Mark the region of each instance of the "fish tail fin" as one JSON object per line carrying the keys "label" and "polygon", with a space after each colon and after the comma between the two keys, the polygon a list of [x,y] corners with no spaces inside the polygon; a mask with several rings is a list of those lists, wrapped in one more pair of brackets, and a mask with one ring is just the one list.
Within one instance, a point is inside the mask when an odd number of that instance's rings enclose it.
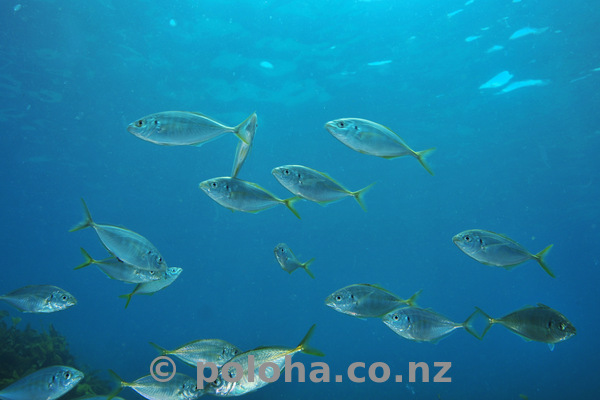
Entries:
{"label": "fish tail fin", "polygon": [[311,258],[311,259],[302,264],[302,267],[307,273],[311,278],[315,279],[315,277],[311,270],[309,268],[310,265],[314,262],[315,258]]}
{"label": "fish tail fin", "polygon": [[415,152],[416,157],[420,163],[427,171],[429,173],[433,176],[434,174],[430,167],[429,166],[425,161],[425,159],[429,154],[435,150],[435,148],[431,148],[421,151]]}
{"label": "fish tail fin", "polygon": [[84,220],[69,230],[69,232],[72,232],[87,228],[94,225],[91,215],[87,206],[85,202],[82,197],[81,201],[83,206],[84,212]]}
{"label": "fish tail fin", "polygon": [[324,356],[324,353],[314,348],[310,347],[309,343],[308,343],[312,336],[316,327],[316,324],[313,324],[309,330],[295,350],[300,351],[307,354],[318,356]]}
{"label": "fish tail fin", "polygon": [[122,389],[128,385],[128,383],[123,380],[120,376],[116,374],[113,370],[109,369],[108,371],[112,378],[118,383],[118,387],[114,389],[111,393],[107,395],[107,400],[110,400],[117,396],[121,391]]}
{"label": "fish tail fin", "polygon": [[413,294],[410,298],[405,300],[404,303],[411,307],[417,306],[417,302],[416,301],[422,292],[422,289]]}
{"label": "fish tail fin", "polygon": [[96,262],[87,252],[85,249],[81,248],[80,247],[81,252],[85,259],[85,262],[74,268],[74,270],[77,270],[83,268],[92,264]]}
{"label": "fish tail fin", "polygon": [[290,198],[282,200],[282,201],[291,212],[299,219],[301,219],[300,215],[299,214],[295,208],[294,209],[293,204],[302,198],[296,196],[291,198]]}
{"label": "fish tail fin", "polygon": [[[481,310],[477,308],[465,321],[462,325],[467,332],[475,337],[480,340],[482,340],[483,336],[480,336],[474,329],[473,324],[475,317],[483,312]],[[489,319],[487,319],[488,323],[489,325]]]}
{"label": "fish tail fin", "polygon": [[249,117],[247,117],[244,121],[234,128],[234,134],[242,141],[247,144],[251,144],[252,139],[255,133],[257,126],[257,115],[254,111]]}
{"label": "fish tail fin", "polygon": [[125,309],[127,308],[135,292],[135,289],[133,292],[128,294],[120,295],[119,298],[126,298],[127,300],[125,305]]}
{"label": "fish tail fin", "polygon": [[164,348],[163,348],[156,344],[152,342],[149,342],[149,344],[153,347],[162,355],[166,355],[170,354],[170,352]]}
{"label": "fish tail fin", "polygon": [[367,210],[365,203],[363,198],[366,193],[374,186],[376,182],[374,182],[366,187],[355,192],[351,192],[352,196],[353,196],[364,211],[366,212]]}
{"label": "fish tail fin", "polygon": [[478,312],[485,317],[486,323],[482,332],[479,336],[480,340],[483,339],[486,334],[496,321],[481,309],[478,307],[474,307],[476,308],[476,312]]}
{"label": "fish tail fin", "polygon": [[544,261],[544,258],[553,246],[552,244],[551,244],[535,255],[534,256],[534,257],[547,274],[548,273],[551,277],[555,278],[555,274],[553,272]]}

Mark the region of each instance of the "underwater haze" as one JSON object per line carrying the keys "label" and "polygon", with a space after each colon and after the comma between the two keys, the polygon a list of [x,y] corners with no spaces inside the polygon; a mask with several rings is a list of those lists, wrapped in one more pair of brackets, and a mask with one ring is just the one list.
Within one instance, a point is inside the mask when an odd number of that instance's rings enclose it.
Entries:
{"label": "underwater haze", "polygon": [[[81,363],[104,373],[110,368],[130,382],[149,373],[149,365],[158,354],[148,341],[169,349],[202,338],[222,338],[244,350],[271,345],[296,346],[313,323],[317,325],[310,345],[326,353],[324,358],[298,354],[293,361],[328,363],[333,375],[328,383],[276,382],[245,396],[249,399],[520,399],[595,399],[598,394],[597,344],[600,270],[598,243],[600,236],[600,50],[599,5],[589,1],[496,0],[442,1],[351,0],[319,1],[218,1],[16,0],[0,4],[0,120],[3,142],[0,147],[1,211],[4,273],[0,279],[0,295],[31,284],[57,285],[78,299],[75,307],[52,314],[23,314],[1,301],[0,308],[36,327],[53,326],[69,340],[70,350]],[[197,111],[233,127],[256,111],[259,120],[253,148],[237,177],[259,184],[281,198],[292,196],[270,173],[274,167],[296,163],[326,172],[353,192],[376,182],[364,197],[367,213],[351,197],[325,206],[304,200],[295,204],[300,220],[282,205],[254,214],[230,211],[213,201],[198,188],[200,181],[230,175],[238,139],[231,134],[200,146],[162,146],[139,139],[126,130],[129,123],[149,114],[170,110]],[[479,306],[496,319],[526,305],[545,304],[567,316],[578,332],[551,351],[545,343],[526,341],[498,324],[480,341],[460,329],[438,343],[418,343],[401,338],[377,319],[362,320],[338,313],[323,303],[334,290],[356,283],[379,284],[405,299],[422,288],[418,303],[461,323]],[[86,201],[95,222],[127,227],[152,241],[169,265],[184,268],[176,282],[151,296],[134,296],[126,310],[123,295],[135,287],[106,277],[95,266],[72,270],[83,261],[80,246],[98,260],[109,256],[92,229],[68,233],[83,217],[80,197]],[[344,117],[364,118],[392,129],[415,151],[437,148],[427,158],[433,177],[411,156],[389,160],[355,152],[326,132],[325,122]],[[478,228],[506,234],[534,254],[553,244],[545,260],[557,277],[552,279],[533,259],[511,270],[481,264],[461,252],[451,241],[458,232]],[[404,382],[333,382],[352,362],[387,362],[393,374],[403,373]],[[286,242],[302,262],[315,258],[310,267],[316,279],[299,270],[289,274],[278,265],[272,249]],[[407,382],[409,362],[428,362],[431,382]],[[451,362],[451,383],[433,383],[434,362]],[[128,388],[119,395],[129,400],[142,398]],[[195,377],[195,370],[178,362],[178,371]]]}

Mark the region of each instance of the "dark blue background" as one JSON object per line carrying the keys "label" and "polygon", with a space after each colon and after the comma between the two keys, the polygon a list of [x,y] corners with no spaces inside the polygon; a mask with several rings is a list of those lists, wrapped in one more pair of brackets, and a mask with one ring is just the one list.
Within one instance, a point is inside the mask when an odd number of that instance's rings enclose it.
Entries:
{"label": "dark blue background", "polygon": [[[50,323],[67,336],[78,359],[98,370],[113,369],[130,381],[146,374],[156,353],[146,342],[150,340],[170,349],[195,339],[219,337],[246,349],[262,345],[295,346],[313,322],[317,324],[313,345],[323,351],[334,375],[355,361],[388,363],[394,373],[406,373],[409,361],[452,361],[452,383],[272,384],[247,398],[377,398],[508,399],[526,393],[531,399],[595,398],[598,392],[597,359],[599,174],[600,124],[596,113],[599,108],[599,9],[594,2],[504,1],[447,2],[345,1],[225,1],[23,1],[21,10],[13,11],[17,1],[2,4],[0,14],[0,161],[3,268],[0,293],[29,284],[55,284],[68,290],[80,300],[76,308],[50,315],[20,315],[35,326],[47,327]],[[163,147],[141,141],[125,131],[128,123],[149,113],[170,110],[194,110],[235,126],[255,110],[260,120],[254,148],[239,177],[259,184],[282,197],[290,195],[269,173],[281,164],[302,164],[328,173],[353,190],[378,182],[366,196],[367,214],[351,198],[325,207],[306,202],[298,203],[299,221],[283,206],[257,214],[230,213],[198,190],[199,181],[230,174],[237,139],[225,137],[200,147]],[[399,337],[377,320],[360,321],[324,307],[323,298],[338,288],[358,282],[378,283],[404,297],[423,288],[420,304],[462,322],[478,305],[495,317],[539,301],[564,313],[576,325],[579,334],[550,352],[545,344],[524,341],[501,327],[494,327],[482,343],[460,330],[437,345],[413,343]],[[79,197],[86,200],[96,221],[126,226],[153,241],[169,264],[185,269],[174,285],[152,296],[136,296],[127,310],[119,296],[133,287],[108,279],[96,269],[72,271],[81,261],[80,245],[98,259],[107,255],[91,230],[68,234],[68,230],[83,217]],[[382,123],[401,135],[413,149],[438,148],[428,159],[436,174],[433,178],[412,158],[389,161],[356,153],[337,141],[323,129],[324,122],[341,117],[361,117]],[[452,235],[469,228],[489,229],[509,235],[535,253],[554,242],[546,261],[558,276],[553,280],[532,260],[511,271],[484,266],[464,255],[451,242]],[[301,270],[290,276],[279,268],[271,251],[278,242],[286,242],[303,261],[315,256],[313,281]],[[513,80],[546,79],[551,83],[499,95],[477,88],[504,69],[515,75]],[[526,26],[550,28],[546,33],[508,41],[511,33]],[[485,53],[493,45],[505,46],[500,52]],[[129,400],[139,397],[128,389],[122,393]],[[260,67],[261,60],[273,63],[273,70]],[[393,60],[384,66],[366,65],[381,60]],[[298,355],[306,363],[324,360]]]}

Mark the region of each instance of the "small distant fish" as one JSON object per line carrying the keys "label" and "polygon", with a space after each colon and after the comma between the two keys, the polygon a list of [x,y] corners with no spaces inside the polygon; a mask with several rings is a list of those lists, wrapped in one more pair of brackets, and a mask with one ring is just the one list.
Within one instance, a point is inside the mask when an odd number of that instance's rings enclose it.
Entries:
{"label": "small distant fish", "polygon": [[338,290],[328,296],[325,300],[325,304],[338,312],[360,318],[380,318],[393,310],[405,305],[412,306],[416,306],[416,301],[421,292],[420,290],[414,294],[407,300],[401,298],[378,285],[370,284],[353,284]]}
{"label": "small distant fish", "polygon": [[273,169],[272,173],[277,180],[287,189],[295,195],[322,205],[338,201],[349,196],[354,197],[360,206],[366,211],[366,207],[364,203],[363,196],[375,183],[356,191],[349,191],[338,182],[327,174],[301,165],[285,165]]}
{"label": "small distant fish", "polygon": [[253,130],[248,131],[247,142],[240,140],[237,145],[235,158],[231,175],[232,179],[236,177],[249,154],[252,147],[257,125],[256,119],[257,119],[256,113],[252,115],[255,120],[248,122],[255,127]]}
{"label": "small distant fish", "polygon": [[544,86],[548,84],[550,82],[547,80],[523,80],[525,81],[520,81],[514,82],[504,88],[499,92],[496,94],[501,94],[506,93],[522,88],[532,86]]}
{"label": "small distant fish", "polygon": [[182,271],[182,268],[176,267],[169,267],[166,271],[161,273],[161,279],[143,283],[138,283],[131,293],[118,296],[122,298],[128,299],[126,303],[125,308],[127,308],[131,300],[132,296],[138,294],[151,295],[169,286],[178,278]]}
{"label": "small distant fish", "polygon": [[196,388],[197,380],[181,373],[176,373],[171,380],[164,382],[160,382],[154,379],[151,375],[147,375],[138,379],[133,382],[127,382],[122,379],[113,371],[109,369],[109,372],[113,377],[119,383],[119,387],[110,395],[114,397],[124,388],[129,387],[147,399],[154,400],[194,400],[199,398],[204,394],[204,390]]}
{"label": "small distant fish", "polygon": [[272,69],[274,68],[273,64],[268,61],[262,61],[261,63],[260,61],[260,66],[266,69]]}
{"label": "small distant fish", "polygon": [[502,86],[508,83],[513,77],[514,76],[507,71],[502,71],[486,82],[479,87],[479,89],[488,89],[497,88]]}
{"label": "small distant fish", "polygon": [[465,38],[465,42],[471,42],[476,40],[482,37],[481,35],[471,35],[473,36],[469,36]]}
{"label": "small distant fish", "polygon": [[[318,356],[325,356],[322,352],[311,347],[308,343],[314,332],[315,326],[314,324],[296,348],[290,348],[275,346],[261,347],[239,354],[231,359],[230,362],[235,363],[241,367],[241,372],[233,367],[226,371],[221,370],[220,375],[216,380],[205,387],[206,394],[217,396],[238,396],[255,391],[270,383],[260,379],[259,371],[261,366],[267,362],[274,363],[282,372],[285,365],[286,356],[291,357],[298,352]],[[251,355],[254,359],[254,364],[253,379],[249,379],[249,362],[248,360]],[[268,377],[273,376],[273,368],[269,366],[265,369],[264,375]],[[221,375],[225,373],[234,379],[225,380]],[[241,377],[236,375],[241,373]]]}
{"label": "small distant fish", "polygon": [[29,313],[49,313],[64,310],[77,304],[76,298],[67,291],[55,286],[47,285],[29,285],[13,291],[7,294],[0,296],[0,300],[4,300],[22,312]]}
{"label": "small distant fish", "polygon": [[486,50],[486,53],[489,53],[487,54],[494,52],[499,51],[505,48],[504,47],[504,46],[499,45],[495,45]]}
{"label": "small distant fish", "polygon": [[15,5],[13,9],[15,13],[21,10],[22,9],[22,5],[20,4],[16,4],[18,5]]}
{"label": "small distant fish", "polygon": [[84,220],[70,230],[72,232],[91,227],[95,230],[100,240],[104,246],[109,252],[120,260],[128,264],[133,265],[141,269],[153,271],[165,271],[167,268],[167,264],[158,250],[149,240],[135,232],[118,226],[102,224],[98,224],[93,221],[90,213],[85,201],[81,199],[84,210],[85,216]]}
{"label": "small distant fish", "polygon": [[545,32],[549,29],[549,27],[539,28],[524,27],[514,32],[509,38],[509,40],[512,40],[526,36],[534,34],[535,35],[541,34]]}
{"label": "small distant fish", "polygon": [[128,283],[141,283],[153,281],[161,279],[162,272],[157,271],[142,270],[132,265],[125,263],[114,257],[99,261],[94,259],[82,247],[80,249],[86,261],[73,269],[77,270],[93,264],[94,264],[105,274],[110,278]]}
{"label": "small distant fish", "polygon": [[171,18],[169,22],[170,26],[175,27],[177,26],[177,24],[176,20],[172,19]]}
{"label": "small distant fish", "polygon": [[467,255],[485,265],[495,266],[509,269],[531,259],[536,260],[540,265],[553,279],[555,275],[545,263],[544,258],[553,245],[549,245],[537,254],[532,254],[521,245],[508,237],[504,235],[484,230],[475,229],[461,232],[453,237],[454,244]]}
{"label": "small distant fish", "polygon": [[275,256],[282,269],[290,274],[297,269],[300,268],[304,269],[311,278],[315,278],[312,272],[309,268],[309,266],[316,259],[312,258],[304,263],[301,263],[286,243],[280,243],[275,247],[274,252]]}
{"label": "small distant fish", "polygon": [[433,176],[433,172],[425,162],[426,155],[436,149],[432,148],[422,151],[415,152],[394,132],[382,125],[368,120],[356,118],[344,118],[327,122],[325,125],[327,131],[344,144],[357,152],[384,158],[391,159],[409,155],[415,157],[428,172]]}
{"label": "small distant fish", "polygon": [[167,350],[154,343],[150,342],[153,347],[158,350],[161,355],[172,355],[177,357],[187,364],[196,369],[198,362],[209,363],[213,363],[219,368],[235,356],[242,352],[239,348],[224,340],[218,339],[200,339],[183,345],[174,350]]}
{"label": "small distant fish", "polygon": [[482,338],[473,330],[472,323],[479,311],[476,311],[468,317],[466,321],[462,323],[457,323],[431,310],[414,307],[405,307],[391,312],[383,317],[383,322],[397,334],[409,340],[420,342],[436,342],[446,337],[458,328],[463,328],[469,333],[478,339]]}
{"label": "small distant fish", "polygon": [[0,399],[11,400],[54,400],[64,395],[72,389],[84,378],[84,374],[76,369],[65,366],[51,366],[36,371],[18,380],[0,391]]}
{"label": "small distant fish", "polygon": [[366,65],[371,66],[380,66],[392,63],[392,60],[385,60],[381,61],[370,62]]}
{"label": "small distant fish", "polygon": [[450,18],[451,18],[460,13],[464,11],[463,9],[458,9],[454,11],[447,14],[447,17]]}
{"label": "small distant fish", "polygon": [[249,138],[255,129],[256,117],[255,112],[241,123],[234,127],[227,126],[209,117],[199,113],[182,111],[168,111],[148,115],[129,124],[127,130],[136,137],[156,144],[173,146],[186,145],[199,146],[228,133],[232,133],[244,142],[249,143]]}
{"label": "small distant fish", "polygon": [[284,199],[279,199],[265,189],[254,183],[241,180],[236,178],[224,177],[210,179],[199,183],[200,189],[216,202],[225,207],[235,211],[241,211],[251,213],[256,213],[273,207],[279,204],[283,204],[300,220],[300,216],[292,204],[301,198],[295,197]]}
{"label": "small distant fish", "polygon": [[553,350],[555,344],[568,339],[576,334],[576,329],[570,321],[563,315],[559,312],[543,304],[538,303],[537,306],[527,306],[498,319],[492,318],[482,310],[478,309],[487,319],[487,323],[481,336],[483,338],[493,324],[499,324],[504,326],[513,332],[527,340],[531,340],[546,343],[549,345],[550,350]]}

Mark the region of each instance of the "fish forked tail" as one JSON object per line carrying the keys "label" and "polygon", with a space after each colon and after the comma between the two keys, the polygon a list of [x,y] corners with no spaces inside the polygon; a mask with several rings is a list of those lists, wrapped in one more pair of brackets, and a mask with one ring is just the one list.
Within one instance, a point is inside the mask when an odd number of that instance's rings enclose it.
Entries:
{"label": "fish forked tail", "polygon": [[107,400],[110,400],[117,396],[122,390],[124,388],[129,386],[130,384],[122,379],[121,377],[116,374],[113,370],[109,369],[108,371],[112,378],[118,383],[118,387],[109,394],[106,396]]}
{"label": "fish forked tail", "polygon": [[167,355],[172,353],[168,350],[167,350],[152,342],[149,342],[149,344],[153,347],[162,355]]}
{"label": "fish forked tail", "polygon": [[126,298],[127,300],[125,305],[125,309],[127,308],[131,300],[133,295],[134,295],[140,284],[137,284],[136,288],[130,293],[128,294],[120,295],[119,298]]}
{"label": "fish forked tail", "polygon": [[309,268],[310,265],[314,262],[315,258],[311,258],[311,259],[301,264],[302,267],[307,273],[311,278],[315,279],[315,277],[311,270]]}
{"label": "fish forked tail", "polygon": [[[481,341],[493,323],[489,321],[491,318],[485,313],[480,309],[476,307],[476,310],[462,323],[462,327],[470,334]],[[486,319],[487,323],[482,334],[480,335],[476,332],[473,326],[473,322],[478,315],[483,315]]]}
{"label": "fish forked tail", "polygon": [[295,350],[308,354],[322,357],[326,354],[314,348],[310,347],[309,343],[308,343],[312,336],[316,327],[316,324],[313,324],[309,330]]}
{"label": "fish forked tail", "polygon": [[294,203],[303,198],[296,196],[290,198],[281,200],[292,213],[299,219],[302,219],[297,211],[293,206]]}
{"label": "fish forked tail", "polygon": [[423,167],[433,176],[434,174],[430,167],[429,166],[425,161],[425,159],[429,154],[435,150],[435,148],[431,148],[421,151],[415,152],[415,156]]}
{"label": "fish forked tail", "polygon": [[421,295],[422,291],[422,289],[413,294],[409,299],[403,300],[403,303],[410,307],[416,307],[417,305],[417,301],[416,303],[417,298]]}
{"label": "fish forked tail", "polygon": [[257,115],[255,111],[248,117],[244,121],[234,128],[234,134],[241,140],[245,143],[249,145],[251,144],[257,128]]}
{"label": "fish forked tail", "polygon": [[80,247],[81,252],[85,259],[85,262],[74,268],[74,270],[77,270],[83,268],[92,264],[96,263],[96,260],[95,260],[89,255],[85,249],[81,248]]}
{"label": "fish forked tail", "polygon": [[544,270],[547,273],[552,277],[555,278],[555,274],[553,272],[544,261],[544,258],[553,246],[553,244],[551,244],[538,253],[533,256],[536,260]]}
{"label": "fish forked tail", "polygon": [[366,206],[364,202],[364,195],[374,186],[376,182],[374,182],[366,187],[357,191],[353,192],[351,192],[351,194],[356,200],[363,210],[366,212],[367,210]]}
{"label": "fish forked tail", "polygon": [[82,197],[81,201],[83,206],[84,212],[84,220],[80,222],[80,223],[69,230],[69,232],[72,232],[87,228],[94,225],[91,215],[87,206],[85,202]]}

